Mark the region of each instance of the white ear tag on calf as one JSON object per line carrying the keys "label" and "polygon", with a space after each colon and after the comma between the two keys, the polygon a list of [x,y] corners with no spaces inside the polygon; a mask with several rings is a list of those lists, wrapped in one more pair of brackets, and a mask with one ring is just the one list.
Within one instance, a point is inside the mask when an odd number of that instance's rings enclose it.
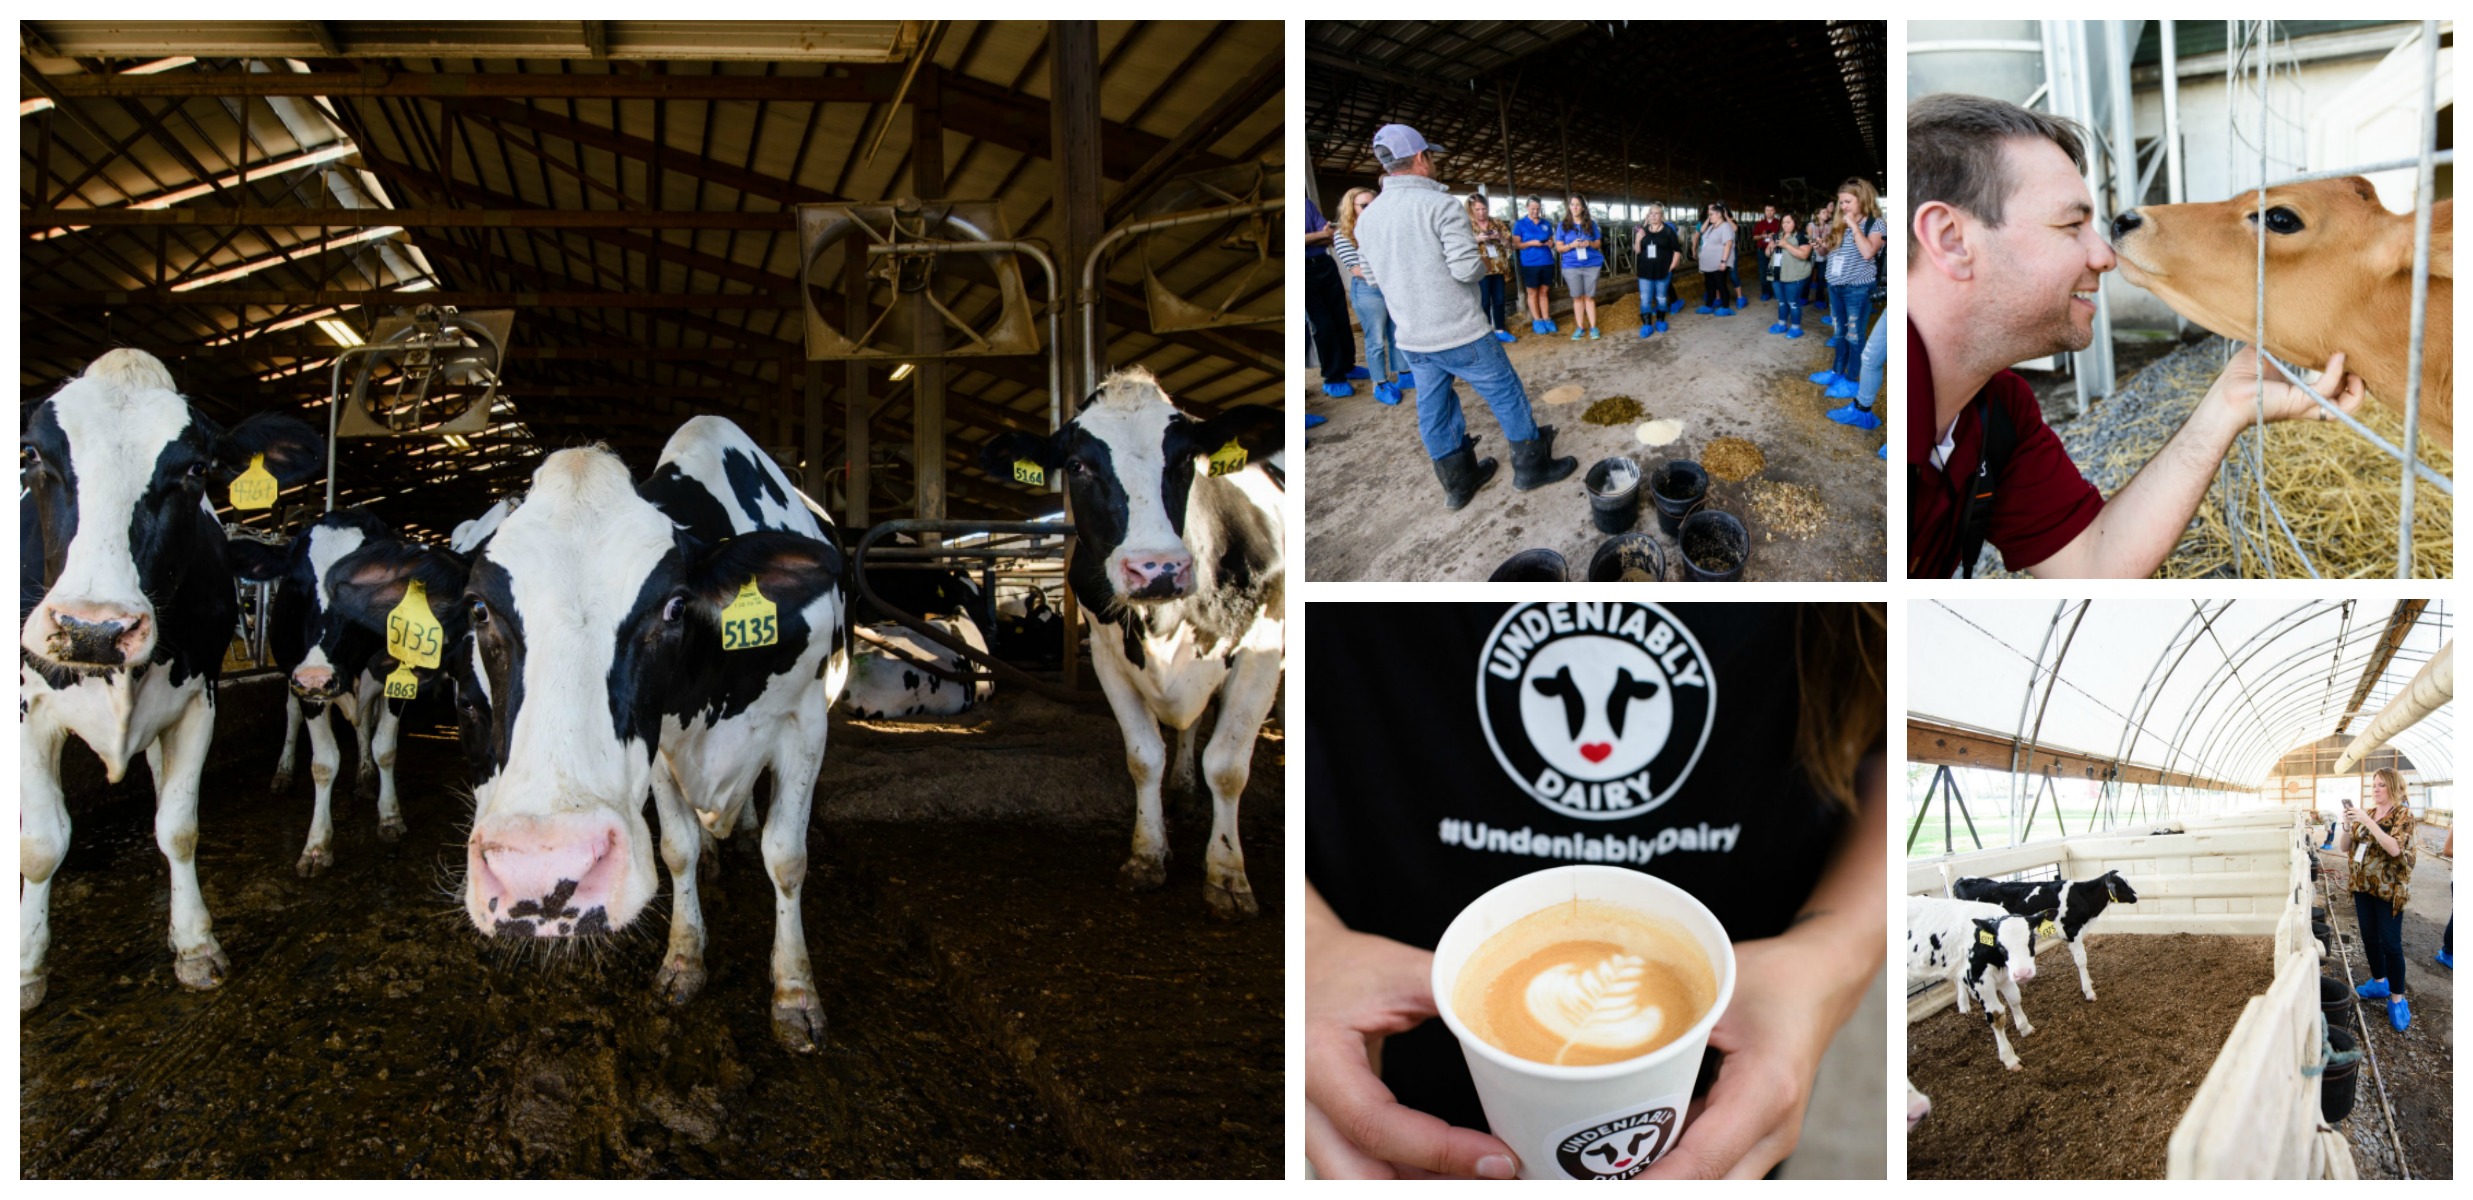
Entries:
{"label": "white ear tag on calf", "polygon": [[411,700],[417,698],[419,679],[410,667],[400,665],[384,680],[384,694],[388,699]]}
{"label": "white ear tag on calf", "polygon": [[230,505],[237,510],[261,510],[271,508],[275,502],[279,489],[279,482],[264,466],[264,454],[253,456],[249,467],[232,481],[229,491]]}
{"label": "white ear tag on calf", "polygon": [[759,592],[752,576],[720,614],[724,651],[760,648],[773,645],[778,641],[777,606]]}
{"label": "white ear tag on calf", "polygon": [[1243,470],[1248,464],[1248,454],[1236,440],[1232,439],[1208,458],[1209,468],[1208,473],[1212,476],[1224,476]]}
{"label": "white ear tag on calf", "polygon": [[440,666],[443,646],[443,628],[431,612],[426,596],[425,585],[417,579],[408,582],[404,597],[387,616],[387,653],[403,664],[434,669]]}

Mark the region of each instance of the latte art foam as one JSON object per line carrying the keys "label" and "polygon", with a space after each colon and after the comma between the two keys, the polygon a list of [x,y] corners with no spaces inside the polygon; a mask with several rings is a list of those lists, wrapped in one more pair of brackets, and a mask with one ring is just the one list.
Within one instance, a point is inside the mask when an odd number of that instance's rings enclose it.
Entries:
{"label": "latte art foam", "polygon": [[1454,1011],[1477,1037],[1514,1056],[1556,1065],[1590,1065],[1621,1061],[1650,1053],[1685,1033],[1715,1002],[1715,975],[1704,952],[1687,934],[1654,917],[1612,904],[1579,899],[1528,916],[1494,934],[1468,959],[1454,988]]}

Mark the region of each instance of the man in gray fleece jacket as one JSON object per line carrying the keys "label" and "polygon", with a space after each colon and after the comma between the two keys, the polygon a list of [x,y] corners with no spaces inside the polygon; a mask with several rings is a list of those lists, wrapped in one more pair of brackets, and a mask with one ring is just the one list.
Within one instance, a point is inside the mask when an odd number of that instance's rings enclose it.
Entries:
{"label": "man in gray fleece jacket", "polygon": [[1525,391],[1481,308],[1479,280],[1486,271],[1465,207],[1433,178],[1432,154],[1442,151],[1406,125],[1391,124],[1375,134],[1374,153],[1386,172],[1381,196],[1366,209],[1355,230],[1358,249],[1380,280],[1396,331],[1394,342],[1415,375],[1420,435],[1446,493],[1446,508],[1461,509],[1498,468],[1495,459],[1477,459],[1454,388],[1454,379],[1465,381],[1488,403],[1513,450],[1514,488],[1525,491],[1567,478],[1577,467],[1576,457],[1552,458],[1553,427],[1535,424]]}

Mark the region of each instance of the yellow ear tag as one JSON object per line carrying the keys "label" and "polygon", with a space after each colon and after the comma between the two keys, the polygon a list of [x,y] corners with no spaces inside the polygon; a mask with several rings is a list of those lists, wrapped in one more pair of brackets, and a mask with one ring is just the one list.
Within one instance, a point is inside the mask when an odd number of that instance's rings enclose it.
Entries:
{"label": "yellow ear tag", "polygon": [[387,654],[404,664],[434,669],[440,666],[443,646],[443,629],[431,611],[426,597],[424,584],[417,579],[409,581],[404,597],[387,616]]}
{"label": "yellow ear tag", "polygon": [[1034,486],[1044,486],[1046,481],[1044,468],[1032,460],[1024,459],[1016,459],[1012,465],[1013,478],[1017,482]]}
{"label": "yellow ear tag", "polygon": [[752,649],[774,645],[779,640],[776,604],[763,597],[752,576],[720,614],[724,651]]}
{"label": "yellow ear tag", "polygon": [[1248,464],[1248,454],[1234,439],[1208,457],[1210,476],[1223,476],[1243,470]]}
{"label": "yellow ear tag", "polygon": [[2057,938],[2061,936],[2059,929],[2054,922],[2048,920],[2041,923],[2038,929],[2039,934],[2048,938]]}
{"label": "yellow ear tag", "polygon": [[1984,945],[1991,946],[1996,944],[1995,938],[1991,933],[1979,930],[1977,936],[1979,942]]}
{"label": "yellow ear tag", "polygon": [[231,482],[229,493],[231,506],[238,510],[261,510],[270,508],[274,505],[279,489],[279,482],[264,466],[264,454],[252,456],[251,465]]}
{"label": "yellow ear tag", "polygon": [[384,680],[384,694],[388,699],[411,700],[417,698],[419,683],[418,677],[409,666],[399,666]]}

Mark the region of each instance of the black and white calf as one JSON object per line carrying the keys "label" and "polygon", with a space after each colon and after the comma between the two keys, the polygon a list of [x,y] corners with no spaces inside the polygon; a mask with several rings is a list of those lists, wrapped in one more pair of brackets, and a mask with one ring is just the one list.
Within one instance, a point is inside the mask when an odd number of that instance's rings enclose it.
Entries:
{"label": "black and white calf", "polygon": [[281,483],[306,481],[323,468],[323,442],[310,428],[291,418],[261,413],[226,431],[189,407],[160,361],[138,350],[108,351],[33,411],[21,439],[21,1011],[37,1006],[45,993],[50,887],[69,846],[71,824],[59,778],[60,756],[69,735],[89,745],[115,783],[142,752],[157,793],[156,842],[170,869],[170,939],[181,984],[200,989],[217,986],[230,967],[214,936],[195,870],[199,781],[214,723],[213,688],[235,629],[238,607],[223,534],[207,491],[210,481],[230,479],[259,455]]}
{"label": "black and white calf", "polygon": [[[659,886],[642,802],[652,794],[673,891],[672,925],[656,984],[673,1004],[691,1000],[706,979],[697,868],[705,837],[727,837],[749,808],[755,780],[769,768],[775,781],[761,843],[777,909],[771,968],[776,1036],[794,1049],[810,1051],[825,1032],[800,918],[808,819],[832,702],[848,675],[840,554],[776,465],[733,423],[698,417],[677,431],[640,492],[617,456],[597,449],[566,449],[547,456],[523,499],[479,548],[459,590],[428,589],[451,638],[446,668],[453,676],[475,803],[463,897],[467,917],[485,935],[525,938],[586,937],[625,928],[643,912]],[[345,560],[333,576],[340,602],[374,629],[401,598],[408,575],[449,565],[450,556],[429,552],[398,560]]]}
{"label": "black and white calf", "polygon": [[1094,667],[1124,734],[1137,803],[1132,853],[1120,872],[1126,885],[1141,891],[1164,883],[1167,852],[1160,790],[1168,761],[1159,726],[1178,730],[1180,783],[1192,760],[1192,735],[1214,697],[1221,708],[1200,763],[1215,805],[1204,894],[1211,913],[1226,920],[1253,916],[1259,911],[1245,874],[1236,818],[1259,730],[1276,700],[1284,662],[1285,540],[1280,505],[1284,482],[1264,460],[1283,447],[1281,413],[1269,407],[1240,407],[1205,422],[1181,413],[1148,372],[1137,368],[1112,373],[1054,435],[1007,434],[982,449],[982,467],[1005,479],[1017,459],[1065,473],[1078,543],[1067,579],[1089,623]]}
{"label": "black and white calf", "polygon": [[1981,1006],[1985,1021],[1994,1034],[2001,1062],[2011,1071],[2023,1069],[1998,1021],[2007,1001],[2007,1011],[2024,1037],[2034,1030],[2019,1004],[2018,983],[2033,979],[2035,973],[2031,927],[2028,920],[1989,904],[1911,895],[1907,899],[1907,978],[1909,987],[1944,978],[1954,986],[1958,1013],[1967,1013],[1970,996]]}
{"label": "black and white calf", "polygon": [[2083,938],[2088,925],[2113,903],[2136,904],[2137,895],[2133,887],[2114,870],[2092,879],[2075,881],[2004,882],[1978,877],[1961,878],[1952,890],[1957,899],[1989,902],[2040,923],[2055,922],[2076,966],[2085,1001],[2097,999],[2088,970]]}
{"label": "black and white calf", "polygon": [[[862,719],[958,715],[990,696],[993,686],[990,681],[960,682],[921,668],[922,663],[958,673],[977,669],[961,655],[895,621],[858,627],[847,688],[840,699],[845,712]],[[927,616],[927,623],[982,653],[988,647],[977,626],[965,611],[948,616]]]}
{"label": "black and white calf", "polygon": [[315,876],[332,865],[331,795],[340,757],[332,718],[339,714],[354,730],[358,756],[356,795],[377,801],[380,838],[393,843],[405,833],[394,774],[404,702],[384,696],[384,676],[396,664],[382,652],[381,636],[336,612],[326,577],[336,564],[357,551],[390,540],[393,532],[383,521],[358,508],[327,513],[280,549],[240,540],[231,546],[237,573],[244,579],[278,584],[268,615],[269,644],[288,684],[283,751],[272,781],[272,791],[288,792],[294,779],[298,731],[306,724],[312,749],[313,811],[307,842],[295,868],[302,877]]}

